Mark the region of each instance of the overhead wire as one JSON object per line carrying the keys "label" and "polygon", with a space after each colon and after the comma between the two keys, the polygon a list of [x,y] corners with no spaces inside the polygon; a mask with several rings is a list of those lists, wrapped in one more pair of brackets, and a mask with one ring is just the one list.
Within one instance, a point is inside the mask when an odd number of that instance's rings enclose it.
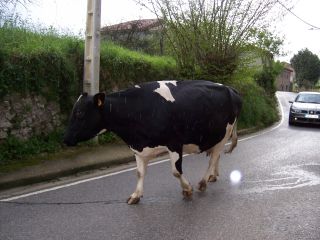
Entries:
{"label": "overhead wire", "polygon": [[278,0],[276,1],[285,9],[294,16],[304,23],[313,28],[311,30],[317,29],[315,30],[320,30],[320,27],[314,26],[316,25],[311,24],[300,17],[293,12],[288,8],[281,2]]}

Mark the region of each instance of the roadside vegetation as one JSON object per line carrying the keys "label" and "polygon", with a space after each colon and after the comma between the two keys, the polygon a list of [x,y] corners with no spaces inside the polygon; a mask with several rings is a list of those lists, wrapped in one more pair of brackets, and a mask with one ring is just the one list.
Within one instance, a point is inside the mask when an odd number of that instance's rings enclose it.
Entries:
{"label": "roadside vegetation", "polygon": [[[232,86],[238,90],[243,98],[243,109],[239,121],[239,129],[254,128],[261,128],[270,125],[278,120],[277,103],[274,95],[275,91],[274,82],[277,75],[281,70],[281,65],[268,58],[270,52],[276,55],[282,42],[271,34],[265,31],[260,31],[252,25],[248,31],[248,35],[236,46],[230,41],[230,48],[222,50],[223,44],[215,41],[214,46],[198,42],[201,38],[194,39],[197,31],[210,29],[206,24],[213,24],[209,22],[198,25],[196,32],[188,31],[187,37],[191,37],[194,41],[192,46],[186,46],[178,42],[174,43],[167,51],[168,56],[153,56],[140,52],[135,52],[109,42],[101,42],[101,53],[100,89],[108,92],[128,87],[141,82],[169,79],[206,79]],[[54,28],[46,29],[39,29],[12,21],[1,21],[0,32],[0,100],[7,95],[17,92],[23,94],[38,94],[59,103],[65,123],[73,103],[82,91],[83,57],[84,43],[80,37],[59,33]],[[13,165],[12,169],[19,168],[23,162],[27,164],[34,164],[39,161],[30,161],[34,156],[64,151],[61,141],[65,124],[62,129],[57,129],[47,136],[35,136],[27,141],[19,140],[11,136],[1,141],[0,150],[0,172],[9,171],[8,165]],[[99,144],[111,143],[120,140],[111,133],[99,136]],[[184,39],[171,30],[166,40],[173,42],[168,38],[177,39]],[[230,29],[222,29],[223,24],[227,27],[226,20],[220,23],[220,32],[229,33]],[[253,64],[257,58],[268,59],[257,66]],[[191,26],[180,21],[180,29]],[[82,144],[88,146],[95,144],[91,142]],[[178,45],[186,48],[178,50]],[[194,15],[198,9],[193,8]],[[196,50],[196,46],[204,47]],[[229,39],[237,37],[230,35]]]}
{"label": "roadside vegetation", "polygon": [[296,79],[295,86],[294,86],[296,91],[307,89],[316,89],[320,90],[320,60],[318,56],[306,48],[299,51],[298,52],[298,53],[294,55],[290,61],[296,72]]}

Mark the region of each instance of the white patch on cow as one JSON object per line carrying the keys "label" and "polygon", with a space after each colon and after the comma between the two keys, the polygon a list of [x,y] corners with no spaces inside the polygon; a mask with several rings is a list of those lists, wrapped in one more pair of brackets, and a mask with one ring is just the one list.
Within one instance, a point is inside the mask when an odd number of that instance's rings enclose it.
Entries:
{"label": "white patch on cow", "polygon": [[170,156],[171,160],[175,163],[179,158],[179,154],[177,152],[173,152],[169,151]]}
{"label": "white patch on cow", "polygon": [[142,88],[138,85],[133,86],[136,88]]}
{"label": "white patch on cow", "polygon": [[159,88],[155,89],[154,92],[158,92],[157,93],[168,101],[173,102],[175,101],[169,88],[167,85],[168,83],[175,85],[173,86],[177,86],[177,81],[158,81],[159,85],[160,85]]}
{"label": "white patch on cow", "polygon": [[181,175],[176,168],[175,164],[178,160],[179,158],[179,154],[176,152],[167,151],[169,152],[169,154],[171,162],[172,170],[172,174],[176,177],[180,178]]}
{"label": "white patch on cow", "polygon": [[183,145],[183,152],[187,154],[201,153],[199,152],[201,152],[198,145],[194,144],[185,144],[187,145]]}
{"label": "white patch on cow", "polygon": [[136,160],[137,168],[137,173],[138,179],[135,191],[132,193],[127,201],[128,204],[133,204],[138,203],[143,194],[144,176],[145,178],[147,164],[150,159],[141,157],[136,154],[135,156]]}
{"label": "white patch on cow", "polygon": [[130,147],[131,150],[136,154],[141,157],[146,158],[154,158],[160,155],[161,154],[168,152],[168,148],[164,146],[157,146],[152,148],[148,147],[142,148],[144,149],[140,152]]}
{"label": "white patch on cow", "polygon": [[179,154],[176,152],[172,152],[168,150],[169,152],[170,157],[171,161],[172,170],[172,174],[179,179],[181,187],[182,187],[183,191],[190,192],[188,193],[192,194],[192,187],[187,179],[181,174],[180,174],[176,168],[175,164],[179,159]]}
{"label": "white patch on cow", "polygon": [[[179,158],[179,157],[178,153],[174,152],[170,152],[166,146],[156,146],[158,147],[149,148],[151,147],[146,147],[140,152],[130,147],[130,148],[133,152],[141,157],[153,158],[165,153],[169,153],[173,154],[172,156],[175,160],[176,162]],[[183,152],[187,154],[192,154],[196,153],[197,154],[201,152],[199,146],[195,144],[185,144],[187,145],[183,145]]]}

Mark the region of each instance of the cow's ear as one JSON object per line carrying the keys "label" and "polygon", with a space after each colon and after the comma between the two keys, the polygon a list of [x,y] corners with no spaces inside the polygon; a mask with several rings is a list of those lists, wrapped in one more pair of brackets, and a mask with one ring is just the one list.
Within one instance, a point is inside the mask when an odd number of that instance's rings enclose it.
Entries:
{"label": "cow's ear", "polygon": [[104,107],[105,97],[105,93],[99,93],[95,94],[93,99],[94,101],[94,103],[97,107],[102,108]]}

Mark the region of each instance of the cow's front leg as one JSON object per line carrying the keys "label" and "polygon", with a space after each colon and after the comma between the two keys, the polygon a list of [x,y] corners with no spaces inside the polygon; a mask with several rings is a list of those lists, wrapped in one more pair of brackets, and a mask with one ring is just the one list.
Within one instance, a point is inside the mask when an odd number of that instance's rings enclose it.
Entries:
{"label": "cow's front leg", "polygon": [[136,189],[130,196],[127,201],[128,204],[137,204],[140,200],[143,194],[143,188],[144,178],[146,173],[146,169],[148,162],[149,159],[141,157],[136,154],[135,156],[136,160],[137,168],[137,175],[138,179]]}
{"label": "cow's front leg", "polygon": [[171,160],[172,172],[175,177],[179,179],[181,187],[182,187],[182,193],[184,197],[189,198],[192,196],[193,189],[188,180],[183,176],[182,169],[182,151],[178,153],[179,152],[175,152],[169,151],[170,158]]}

